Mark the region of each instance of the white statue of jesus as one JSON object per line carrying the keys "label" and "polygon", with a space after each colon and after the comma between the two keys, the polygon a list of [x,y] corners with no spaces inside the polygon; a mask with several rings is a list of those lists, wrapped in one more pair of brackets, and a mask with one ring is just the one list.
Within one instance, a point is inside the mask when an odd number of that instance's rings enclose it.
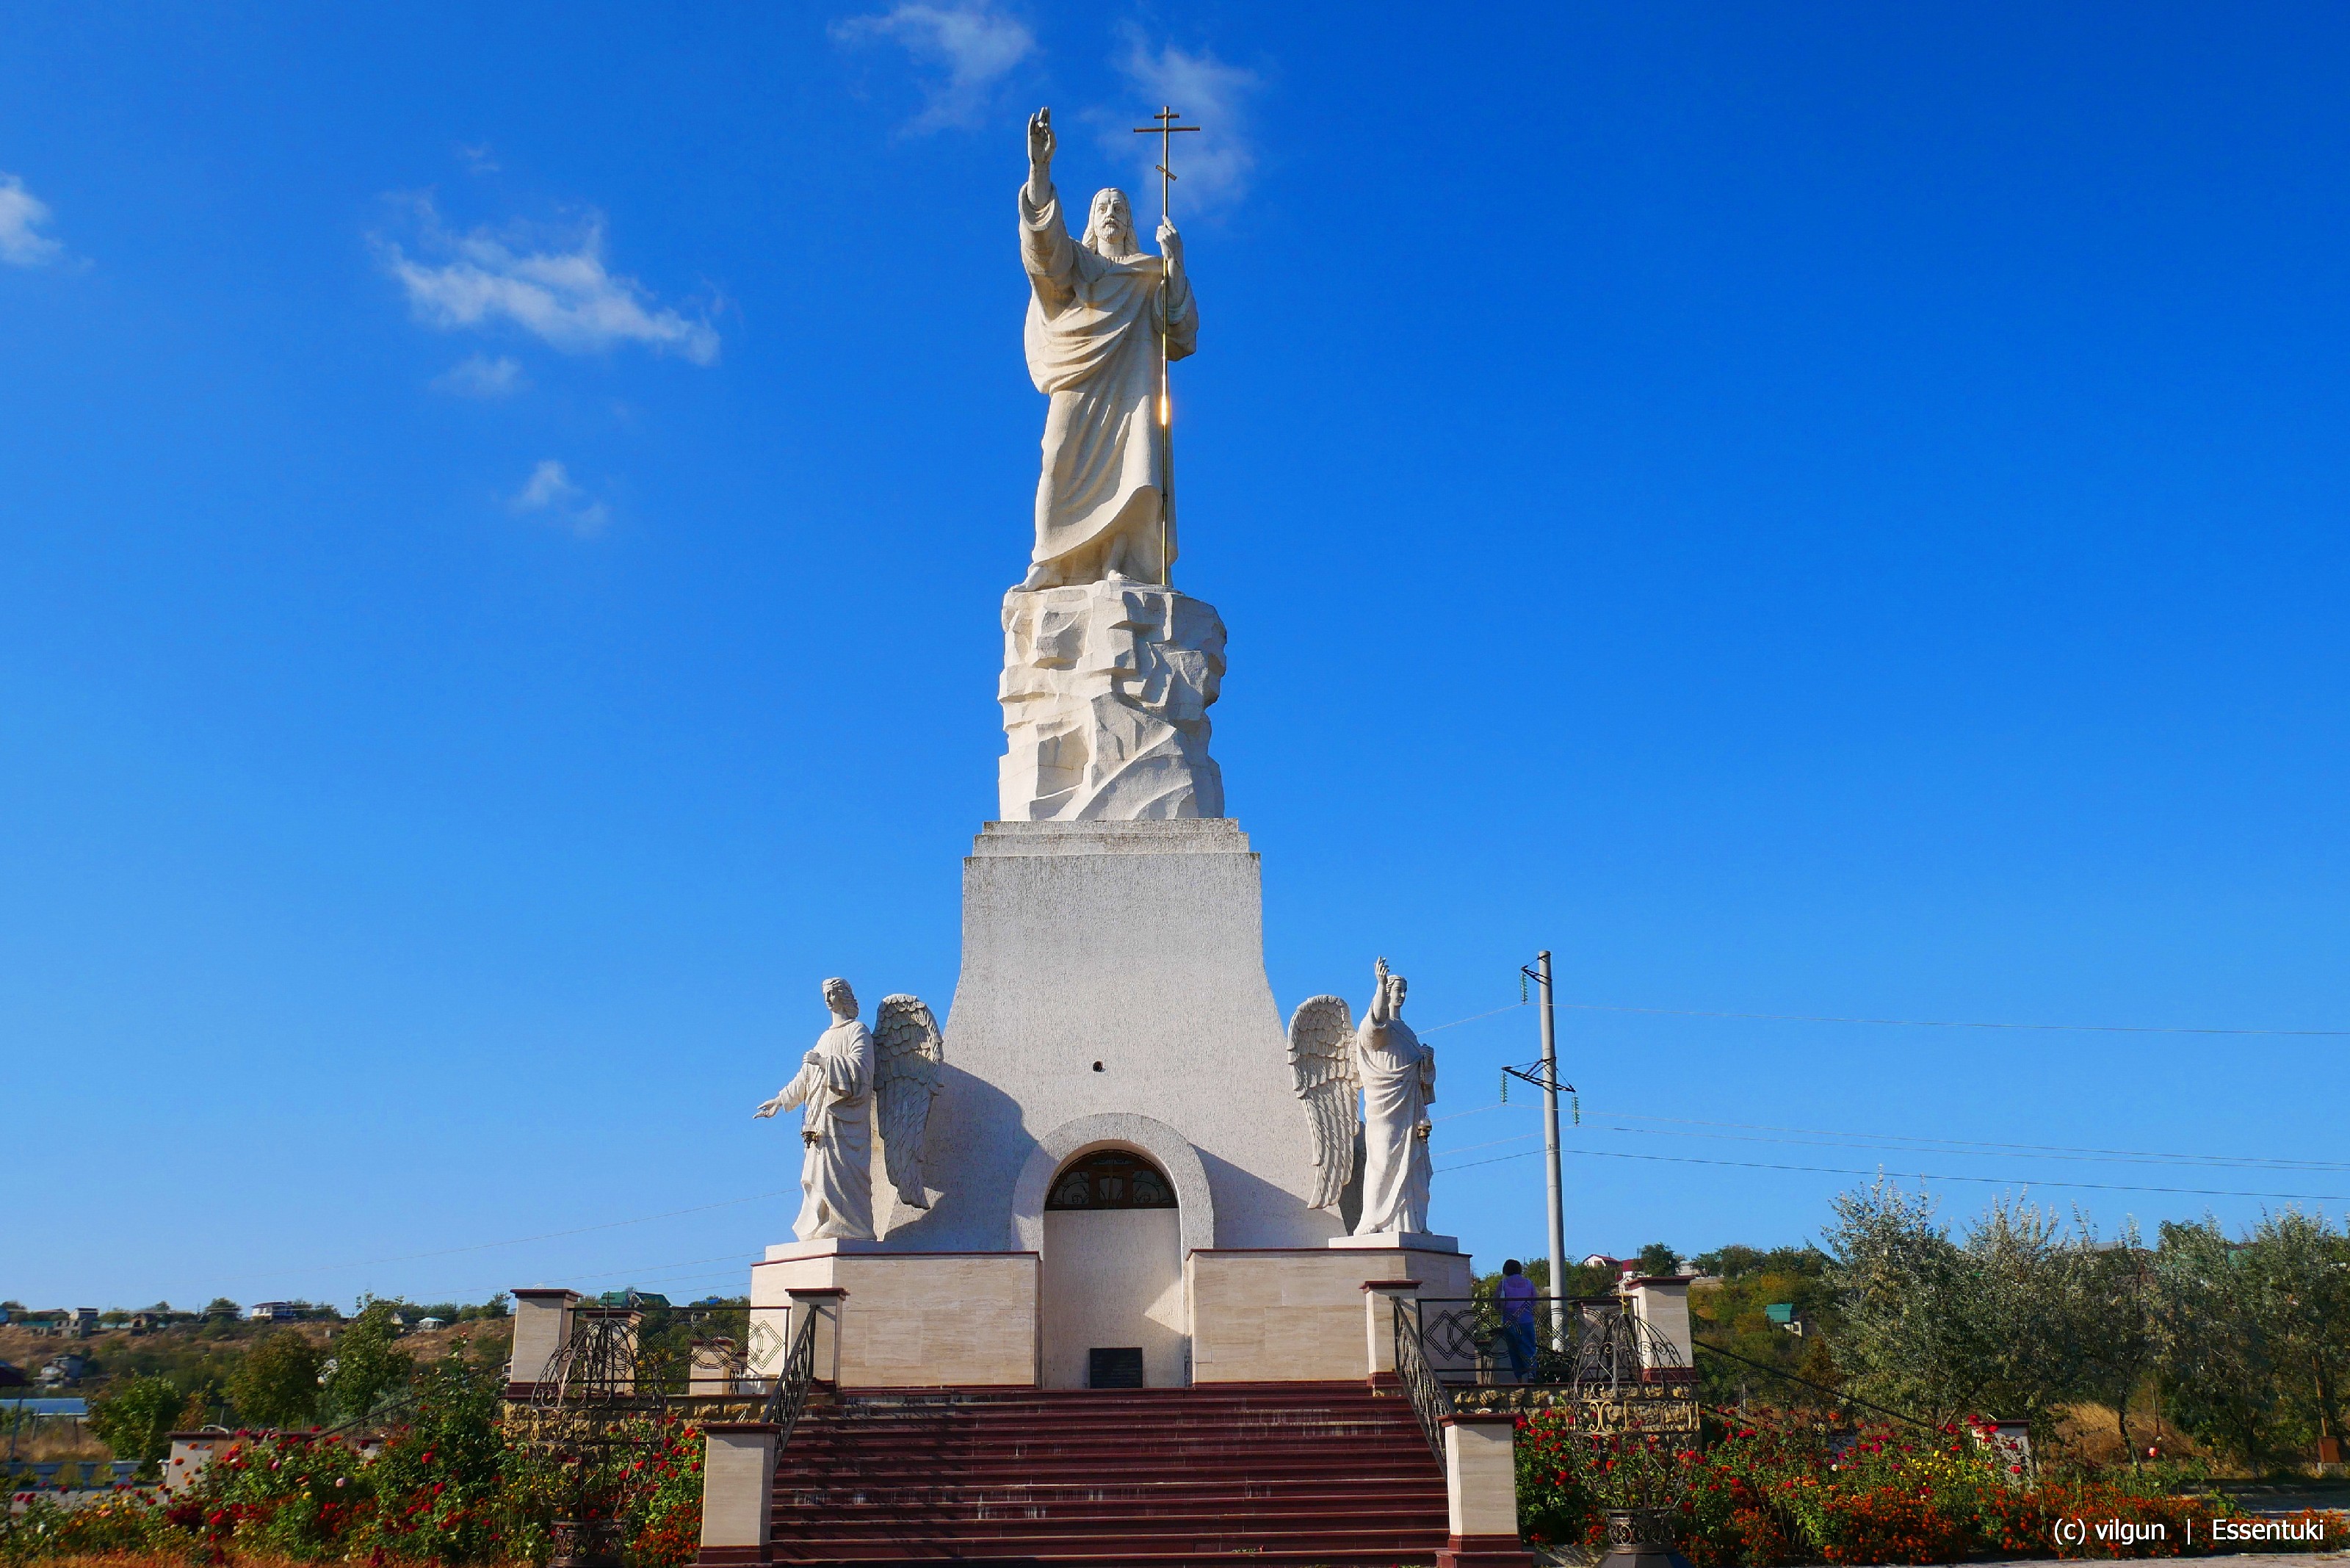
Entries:
{"label": "white statue of jesus", "polygon": [[1049,171],[1055,140],[1045,109],[1028,122],[1030,173],[1020,196],[1022,254],[1032,289],[1024,335],[1033,383],[1050,397],[1035,512],[1035,541],[1024,589],[1097,582],[1162,582],[1176,550],[1170,520],[1162,526],[1164,458],[1159,402],[1162,333],[1168,360],[1186,358],[1196,347],[1196,308],[1184,271],[1181,239],[1163,217],[1157,232],[1160,255],[1139,251],[1128,197],[1114,187],[1096,193],[1081,243],[1072,243]]}

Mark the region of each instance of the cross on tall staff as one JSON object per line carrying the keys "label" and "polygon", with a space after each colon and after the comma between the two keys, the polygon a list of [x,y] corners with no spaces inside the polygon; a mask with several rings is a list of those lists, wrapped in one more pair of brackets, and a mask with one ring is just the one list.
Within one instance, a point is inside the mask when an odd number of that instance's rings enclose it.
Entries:
{"label": "cross on tall staff", "polygon": [[[1167,321],[1169,302],[1163,297],[1172,270],[1162,251],[1162,296],[1160,314],[1161,369],[1159,394],[1159,419],[1161,452],[1161,585],[1171,587],[1170,546],[1173,525],[1174,491],[1169,341]],[[1155,168],[1161,176],[1161,224],[1168,223],[1171,212],[1170,185],[1177,178],[1171,167],[1171,135],[1197,131],[1202,128],[1174,123],[1182,117],[1170,107],[1162,106],[1154,126],[1133,128],[1137,134],[1157,134],[1161,140],[1160,160]]]}

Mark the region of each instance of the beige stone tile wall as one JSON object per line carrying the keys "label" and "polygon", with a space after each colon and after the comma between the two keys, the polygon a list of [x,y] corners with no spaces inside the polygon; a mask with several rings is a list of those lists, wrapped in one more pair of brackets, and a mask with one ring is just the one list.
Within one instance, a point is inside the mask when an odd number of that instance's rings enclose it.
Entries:
{"label": "beige stone tile wall", "polygon": [[1303,1249],[1262,1251],[1195,1251],[1186,1262],[1193,1334],[1194,1383],[1353,1379],[1367,1376],[1362,1285],[1366,1280],[1412,1278],[1413,1254],[1380,1251]]}
{"label": "beige stone tile wall", "polygon": [[761,1263],[753,1270],[753,1316],[785,1344],[790,1288],[843,1289],[837,1377],[843,1388],[1038,1384],[1037,1259],[1034,1253],[871,1253],[829,1255]]}

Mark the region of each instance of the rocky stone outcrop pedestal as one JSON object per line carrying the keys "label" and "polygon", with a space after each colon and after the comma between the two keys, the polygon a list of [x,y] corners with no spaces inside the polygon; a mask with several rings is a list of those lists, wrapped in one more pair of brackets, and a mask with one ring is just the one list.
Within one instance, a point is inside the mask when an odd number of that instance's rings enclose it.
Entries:
{"label": "rocky stone outcrop pedestal", "polygon": [[1165,587],[1097,583],[1007,593],[1002,608],[1006,654],[1000,691],[1009,748],[1000,765],[1001,819],[1007,821],[1160,820],[1220,817],[1225,813],[1221,772],[1209,754],[1208,707],[1216,701],[1224,668],[1225,628],[1213,607]]}

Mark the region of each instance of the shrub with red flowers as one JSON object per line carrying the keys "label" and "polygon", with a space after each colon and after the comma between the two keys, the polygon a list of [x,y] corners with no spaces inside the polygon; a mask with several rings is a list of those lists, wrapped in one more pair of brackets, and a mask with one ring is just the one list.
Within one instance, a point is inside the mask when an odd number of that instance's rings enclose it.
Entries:
{"label": "shrub with red flowers", "polygon": [[674,1421],[666,1425],[656,1442],[632,1467],[629,1491],[629,1558],[639,1568],[676,1568],[693,1560],[700,1551],[702,1489],[705,1444],[700,1433]]}
{"label": "shrub with red flowers", "polygon": [[239,1560],[466,1565],[544,1563],[551,1552],[553,1522],[560,1517],[617,1521],[629,1568],[677,1568],[698,1552],[703,1445],[700,1432],[677,1417],[599,1431],[587,1443],[558,1441],[528,1417],[503,1417],[498,1376],[458,1353],[417,1377],[412,1418],[369,1458],[347,1441],[320,1432],[239,1433],[177,1498],[159,1502],[135,1493],[70,1510],[42,1501],[11,1520],[0,1514],[0,1568],[96,1552],[142,1552],[212,1564]]}
{"label": "shrub with red flowers", "polygon": [[[1583,1428],[1571,1408],[1522,1417],[1517,1446],[1521,1521],[1529,1533],[1547,1542],[1596,1544],[1605,1539],[1604,1511],[1615,1508],[1664,1508],[1678,1522],[1680,1549],[1698,1568],[1778,1568],[1795,1563],[1932,1563],[1981,1556],[2128,1557],[2210,1552],[2209,1519],[2231,1511],[2224,1497],[2170,1495],[2157,1477],[2121,1471],[2029,1475],[1993,1440],[1994,1429],[1981,1423],[1931,1428],[1835,1430],[1816,1417],[1770,1413],[1709,1420],[1711,1440],[1700,1451],[1684,1436],[1598,1433]],[[2068,1541],[2056,1526],[2067,1519],[2120,1527]],[[2338,1514],[2330,1520],[2330,1539],[2350,1527]]]}
{"label": "shrub with red flowers", "polygon": [[469,1361],[458,1345],[442,1361],[417,1376],[412,1421],[388,1443],[369,1469],[379,1505],[364,1533],[364,1545],[389,1557],[455,1564],[487,1562],[515,1555],[505,1549],[504,1480],[508,1446],[500,1425],[500,1389],[488,1370]]}
{"label": "shrub with red flowers", "polygon": [[376,1500],[362,1477],[359,1456],[341,1443],[312,1433],[240,1434],[238,1439],[215,1455],[198,1482],[161,1511],[165,1521],[192,1535],[205,1556],[216,1562],[233,1541],[246,1548],[300,1560],[341,1556],[345,1541],[372,1515]]}
{"label": "shrub with red flowers", "polygon": [[0,1492],[0,1563],[16,1564],[53,1557],[147,1553],[168,1542],[175,1534],[143,1497],[125,1491],[97,1501],[67,1508],[49,1494],[36,1493],[8,1505],[13,1500]]}

